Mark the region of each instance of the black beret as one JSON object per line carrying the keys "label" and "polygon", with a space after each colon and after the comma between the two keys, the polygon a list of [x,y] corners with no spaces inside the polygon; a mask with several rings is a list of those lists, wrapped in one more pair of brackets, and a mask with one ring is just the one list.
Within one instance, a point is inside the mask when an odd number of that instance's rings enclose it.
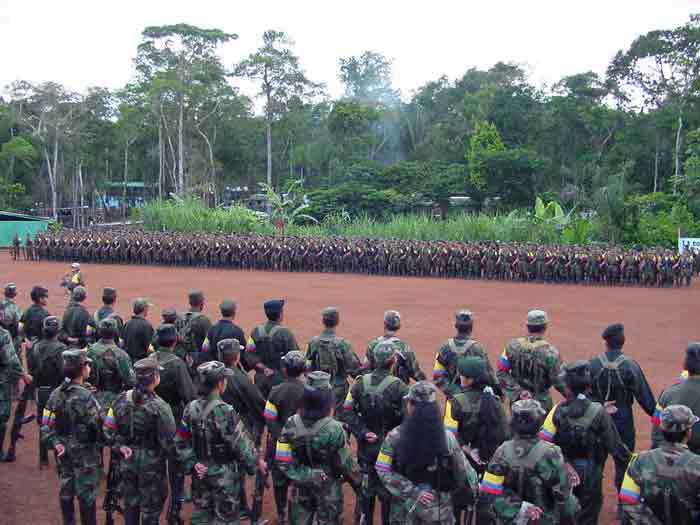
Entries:
{"label": "black beret", "polygon": [[618,337],[624,334],[624,325],[619,323],[613,324],[607,327],[601,334],[602,338],[606,340],[611,338]]}
{"label": "black beret", "polygon": [[265,312],[275,313],[279,313],[283,310],[284,304],[284,300],[278,299],[273,299],[265,302],[264,307]]}

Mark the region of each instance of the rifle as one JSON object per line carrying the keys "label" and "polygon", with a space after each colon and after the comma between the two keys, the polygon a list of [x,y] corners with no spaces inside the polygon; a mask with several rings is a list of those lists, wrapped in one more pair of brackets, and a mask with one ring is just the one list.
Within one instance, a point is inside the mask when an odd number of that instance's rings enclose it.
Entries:
{"label": "rifle", "polygon": [[251,525],[257,524],[262,514],[263,499],[265,488],[269,485],[267,480],[273,461],[273,447],[272,436],[268,429],[267,435],[265,453],[265,460],[268,465],[268,472],[264,473],[259,469],[256,470],[255,483],[255,487],[253,499],[253,504],[251,510]]}
{"label": "rifle", "polygon": [[15,461],[15,454],[16,442],[23,437],[21,433],[22,426],[29,423],[35,419],[35,415],[25,416],[27,405],[30,401],[34,400],[34,387],[31,385],[25,385],[22,395],[17,405],[15,412],[10,435],[10,446],[4,460],[10,462]]}
{"label": "rifle", "polygon": [[103,509],[106,515],[106,525],[114,525],[113,513],[116,512],[123,514],[123,510],[119,504],[120,492],[121,487],[119,482],[118,473],[118,452],[110,448],[110,461],[105,496],[103,502]]}

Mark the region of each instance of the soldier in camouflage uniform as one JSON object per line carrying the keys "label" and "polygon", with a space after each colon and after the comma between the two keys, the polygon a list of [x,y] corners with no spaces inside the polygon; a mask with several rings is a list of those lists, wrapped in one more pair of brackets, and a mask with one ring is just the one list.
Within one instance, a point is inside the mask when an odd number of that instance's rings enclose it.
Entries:
{"label": "soldier in camouflage uniform", "polygon": [[[10,333],[0,326],[0,460],[5,460],[7,459],[3,451],[5,436],[11,413],[12,396],[13,390],[16,385],[18,380],[22,379],[25,385],[31,384],[33,377],[25,372],[15,351]],[[4,316],[4,310],[0,307],[0,321]]]}
{"label": "soldier in camouflage uniform", "polygon": [[255,370],[255,383],[264,397],[268,396],[272,387],[282,382],[283,378],[281,370],[281,357],[291,351],[298,351],[299,349],[296,339],[289,329],[281,325],[283,318],[284,301],[276,299],[264,302],[264,309],[268,321],[264,324],[256,326],[251,335],[246,349],[245,364],[247,368]]}
{"label": "soldier in camouflage uniform", "polygon": [[591,384],[590,367],[588,361],[577,361],[564,367],[563,371],[566,395],[565,401],[555,406],[548,415],[539,434],[541,439],[559,446],[570,468],[574,469],[579,480],[574,492],[582,507],[576,518],[576,523],[582,525],[597,525],[603,502],[602,482],[603,478],[603,469],[608,453],[616,459],[616,463],[627,464],[631,456],[629,449],[623,443],[611,417],[600,403],[589,400],[586,396]]}
{"label": "soldier in camouflage uniform", "polygon": [[[64,377],[62,353],[68,348],[57,339],[60,327],[60,320],[54,316],[49,316],[43,319],[43,337],[33,345],[29,357],[31,365],[30,372],[35,379],[35,385],[37,393],[37,414],[42,414],[50,395],[61,383]],[[39,443],[39,465],[42,469],[49,465],[48,451],[41,437]],[[41,418],[37,417],[37,424],[41,427]]]}
{"label": "soldier in camouflage uniform", "polygon": [[361,362],[353,350],[351,343],[346,339],[337,335],[336,330],[340,320],[339,310],[335,307],[326,307],[322,312],[322,321],[324,328],[321,334],[312,338],[308,345],[306,357],[308,371],[322,371],[330,374],[336,401],[336,413],[339,413],[342,404],[348,392],[349,386],[348,377],[356,377],[361,367]]}
{"label": "soldier in camouflage uniform", "polygon": [[[152,357],[157,360],[161,369],[159,383],[156,387],[156,394],[168,404],[172,412],[176,422],[181,422],[185,406],[196,397],[195,389],[186,363],[174,353],[178,340],[178,332],[173,324],[162,324],[156,329],[155,341],[157,350]],[[172,524],[180,522],[180,513],[184,500],[184,472],[172,453],[168,458],[167,465],[171,496],[170,504],[167,515],[167,521]]]}
{"label": "soldier in camouflage uniform", "polygon": [[484,504],[491,504],[501,524],[537,523],[541,525],[574,524],[578,505],[561,451],[557,446],[538,439],[537,435],[545,413],[538,401],[531,399],[516,401],[512,406],[511,429],[515,438],[504,443],[498,448],[488,466],[480,485],[480,498]]}
{"label": "soldier in camouflage uniform", "polygon": [[543,408],[547,413],[552,407],[553,403],[550,393],[550,388],[554,387],[563,395],[564,389],[559,376],[561,362],[558,350],[543,337],[549,321],[546,312],[539,310],[533,310],[528,313],[527,320],[528,336],[515,339],[509,342],[499,359],[497,376],[503,390],[512,405],[516,400],[532,397],[540,402]]}
{"label": "soldier in camouflage uniform", "polygon": [[468,310],[459,310],[455,316],[455,326],[457,333],[454,338],[451,338],[441,346],[435,358],[433,369],[433,382],[447,395],[455,394],[461,390],[457,361],[464,356],[476,356],[482,358],[486,366],[489,384],[496,385],[496,377],[485,350],[480,343],[471,337],[474,315]]}
{"label": "soldier in camouflage uniform", "polygon": [[133,387],[135,383],[135,378],[131,360],[126,352],[115,344],[115,339],[118,335],[118,324],[114,318],[108,317],[100,322],[97,334],[100,340],[90,346],[87,354],[91,362],[91,374],[89,380],[91,385],[97,389],[95,397],[100,405],[104,416],[120,393]]}
{"label": "soldier in camouflage uniform", "polygon": [[4,299],[0,302],[0,306],[4,311],[4,317],[2,321],[2,327],[8,331],[12,337],[15,350],[20,361],[22,361],[21,348],[22,337],[20,333],[20,321],[23,315],[22,310],[16,303],[15,299],[17,295],[17,288],[15,283],[7,283],[4,288]]}
{"label": "soldier in camouflage uniform", "polygon": [[315,522],[319,525],[341,524],[343,511],[342,480],[347,479],[356,480],[358,473],[357,466],[353,459],[351,450],[346,441],[346,434],[341,424],[331,416],[334,404],[334,397],[329,374],[319,371],[307,374],[299,412],[288,419],[275,448],[275,462],[279,469],[291,482],[293,489],[290,521],[296,525],[310,525]]}
{"label": "soldier in camouflage uniform", "polygon": [[358,458],[362,476],[361,511],[365,525],[372,525],[376,498],[381,501],[382,525],[388,525],[389,519],[391,496],[383,487],[374,468],[375,462],[381,446],[389,432],[399,425],[403,418],[403,400],[408,391],[408,385],[390,373],[395,362],[396,350],[390,341],[379,342],[374,351],[374,358],[377,366],[373,372],[363,375],[355,383],[342,404],[341,420],[347,423],[358,444]]}
{"label": "soldier in camouflage uniform", "polygon": [[186,408],[175,439],[178,455],[186,472],[192,472],[192,499],[194,506],[191,524],[234,525],[239,524],[239,495],[240,473],[244,471],[251,475],[255,472],[256,464],[264,472],[267,467],[262,459],[257,459],[258,453],[243,424],[235,410],[221,399],[228,379],[234,374],[219,361],[211,361],[200,365],[197,370],[204,394],[200,399],[192,401]]}
{"label": "soldier in camouflage uniform", "polygon": [[690,525],[696,523],[700,514],[700,457],[690,451],[687,446],[692,427],[698,423],[699,419],[688,407],[681,405],[668,405],[660,415],[660,429],[662,440],[656,449],[641,453],[632,459],[625,476],[619,496],[623,511],[623,524],[659,525],[664,524]]}
{"label": "soldier in camouflage uniform", "polygon": [[455,520],[452,496],[454,492],[464,489],[472,500],[476,494],[477,474],[467,461],[455,437],[442,426],[437,399],[437,388],[424,380],[411,386],[407,395],[406,416],[401,425],[393,429],[383,441],[375,463],[375,469],[384,487],[392,496],[390,515],[390,524],[453,524]]}
{"label": "soldier in camouflage uniform", "polygon": [[306,367],[304,354],[293,350],[282,357],[282,365],[285,381],[273,387],[265,405],[264,416],[268,431],[268,439],[266,447],[267,460],[271,471],[274,490],[274,496],[277,512],[277,525],[285,525],[287,518],[286,514],[287,506],[289,481],[274,461],[274,452],[275,444],[280,438],[283,429],[288,419],[297,412],[304,391],[303,376]]}
{"label": "soldier in camouflage uniform", "polygon": [[155,394],[155,390],[160,380],[160,367],[157,360],[150,358],[137,361],[134,365],[136,380],[134,388],[119,395],[104,420],[103,431],[107,442],[119,457],[119,470],[123,493],[125,525],[158,525],[161,512],[167,496],[166,474],[166,459],[172,451],[176,427],[172,412],[168,404]]}
{"label": "soldier in camouflage uniform", "polygon": [[102,424],[99,405],[94,396],[84,385],[90,374],[90,361],[85,350],[74,349],[63,352],[64,371],[66,378],[62,385],[53,391],[42,414],[41,435],[47,447],[54,450],[60,484],[59,498],[64,525],[75,525],[74,497],[78,499],[82,525],[96,525],[96,499],[100,476],[98,437]]}
{"label": "soldier in camouflage uniform", "polygon": [[391,310],[384,313],[384,334],[370,342],[366,351],[365,365],[370,371],[374,370],[376,366],[373,354],[374,348],[381,342],[386,341],[390,341],[394,344],[396,352],[396,359],[393,374],[400,378],[404,383],[409,384],[410,380],[421,381],[427,379],[424,373],[421,369],[415,354],[408,344],[397,337],[396,334],[401,326],[401,318],[399,312]]}

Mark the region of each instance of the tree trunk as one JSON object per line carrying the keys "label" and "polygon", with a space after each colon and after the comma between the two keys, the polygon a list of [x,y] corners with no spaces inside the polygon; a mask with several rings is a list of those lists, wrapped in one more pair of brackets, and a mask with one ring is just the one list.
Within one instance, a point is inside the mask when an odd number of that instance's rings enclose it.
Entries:
{"label": "tree trunk", "polygon": [[266,149],[267,161],[266,176],[267,184],[272,187],[272,140],[271,121],[271,117],[269,114],[266,119]]}
{"label": "tree trunk", "polygon": [[58,138],[56,137],[54,141],[53,164],[49,155],[49,151],[47,147],[44,147],[44,154],[47,165],[47,169],[49,181],[49,186],[51,194],[51,212],[54,222],[58,220],[57,212],[58,202],[56,183],[56,169],[58,161]]}
{"label": "tree trunk", "polygon": [[82,163],[82,159],[78,163],[78,184],[80,199],[79,225],[81,229],[85,226],[84,221],[84,187],[83,182]]}
{"label": "tree trunk", "polygon": [[127,139],[125,144],[124,155],[123,178],[122,204],[122,211],[123,219],[126,220],[126,201],[127,193],[128,171],[128,155],[130,143],[130,139]]}
{"label": "tree trunk", "polygon": [[162,132],[162,126],[160,122],[158,124],[158,143],[159,161],[158,184],[158,198],[162,201],[163,193],[163,177],[164,169],[163,165],[164,157],[164,148]]}
{"label": "tree trunk", "polygon": [[184,141],[183,137],[184,133],[183,126],[184,128],[184,102],[181,95],[180,97],[179,106],[178,129],[178,187],[178,194],[183,197],[185,189],[184,170],[184,155],[183,151],[184,147]]}
{"label": "tree trunk", "polygon": [[659,175],[660,153],[660,139],[658,130],[656,134],[655,147],[654,172],[654,176],[653,191],[654,193],[658,192],[659,186]]}
{"label": "tree trunk", "polygon": [[681,145],[683,122],[683,111],[681,110],[678,116],[678,127],[676,135],[675,148],[674,171],[674,175],[673,194],[676,195],[680,176],[681,176],[680,164],[681,152]]}

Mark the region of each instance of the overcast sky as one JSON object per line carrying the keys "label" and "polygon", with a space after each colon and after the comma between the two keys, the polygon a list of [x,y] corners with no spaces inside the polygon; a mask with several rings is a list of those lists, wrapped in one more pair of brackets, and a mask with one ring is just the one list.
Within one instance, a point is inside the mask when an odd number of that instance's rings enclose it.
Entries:
{"label": "overcast sky", "polygon": [[313,81],[326,83],[332,97],[342,94],[337,78],[338,58],[361,54],[365,50],[375,50],[394,60],[394,84],[405,98],[424,83],[444,75],[456,79],[470,67],[487,68],[499,60],[519,62],[526,67],[534,84],[551,84],[566,75],[592,70],[602,74],[616,50],[627,47],[636,36],[650,30],[675,27],[686,22],[691,13],[700,11],[700,0],[522,0],[434,0],[428,1],[364,0],[344,1],[296,0],[239,1],[229,0],[71,0],[62,2],[53,0],[0,0],[0,88],[15,80],[56,81],[78,92],[90,86],[122,87],[132,76],[132,62],[144,26],[184,22],[206,28],[218,28],[238,34],[240,38],[221,51],[227,66],[257,48],[266,29],[285,30],[293,39],[303,67]]}

